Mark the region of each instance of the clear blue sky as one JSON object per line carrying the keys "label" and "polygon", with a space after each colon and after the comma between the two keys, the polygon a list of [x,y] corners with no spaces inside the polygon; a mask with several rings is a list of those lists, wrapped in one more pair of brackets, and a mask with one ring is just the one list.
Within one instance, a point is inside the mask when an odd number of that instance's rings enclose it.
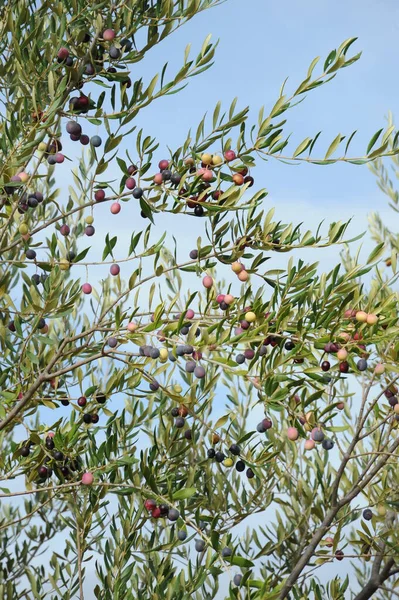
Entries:
{"label": "clear blue sky", "polygon": [[[287,0],[283,3],[275,3],[264,0],[230,0],[218,8],[203,13],[152,52],[146,64],[149,69],[148,77],[167,60],[172,65],[180,61],[186,43],[192,42],[194,52],[208,32],[221,39],[213,68],[192,81],[182,93],[162,100],[141,114],[140,124],[169,146],[181,140],[188,129],[198,122],[204,112],[212,109],[219,99],[226,105],[237,95],[241,106],[250,105],[254,116],[262,104],[270,108],[277,97],[281,83],[289,75],[288,89],[302,80],[311,61],[317,55],[324,57],[348,37],[358,36],[355,52],[362,50],[364,54],[358,63],[340,72],[330,84],[312,92],[300,106],[289,112],[289,131],[294,131],[292,149],[305,137],[323,129],[319,145],[321,156],[337,133],[349,133],[358,129],[358,141],[353,144],[353,152],[363,152],[372,134],[385,124],[384,117],[390,108],[395,114],[399,93],[399,84],[395,76],[399,29],[399,4],[392,0],[338,0],[332,3],[325,0]],[[256,171],[257,183],[269,189],[271,200],[282,206],[285,201],[309,201],[316,210],[336,211],[334,217],[339,217],[343,208],[353,207],[353,214],[374,208],[377,197],[372,177],[366,168],[339,164],[332,167],[289,166],[273,161],[259,166]]]}
{"label": "clear blue sky", "polygon": [[[310,93],[301,105],[288,112],[287,134],[292,132],[291,153],[306,136],[313,136],[320,130],[324,131],[313,152],[313,156],[322,158],[330,143],[338,133],[349,134],[354,130],[358,130],[349,155],[362,155],[373,133],[385,125],[388,110],[398,113],[399,84],[395,76],[399,27],[399,5],[393,0],[337,0],[333,3],[323,0],[287,1],[276,4],[265,0],[229,0],[219,7],[201,14],[149,53],[144,62],[132,67],[132,81],[141,76],[147,84],[168,60],[171,75],[181,67],[185,46],[191,41],[193,57],[198,52],[206,35],[211,32],[214,39],[220,38],[214,66],[202,75],[192,79],[181,93],[160,99],[141,112],[135,124],[161,143],[155,160],[168,156],[167,147],[173,148],[181,144],[190,128],[195,129],[206,110],[211,112],[219,99],[226,109],[234,97],[239,96],[238,107],[251,106],[251,123],[256,121],[258,110],[263,105],[269,110],[277,99],[282,82],[288,76],[287,90],[292,90],[303,80],[311,60],[316,56],[324,57],[346,39],[353,36],[359,37],[352,52],[364,51],[360,61],[341,71],[333,81]],[[271,159],[268,163],[260,162],[253,173],[257,188],[266,187],[269,192],[264,208],[276,207],[276,217],[285,221],[305,221],[306,228],[315,229],[320,221],[344,220],[355,217],[349,233],[356,235],[367,228],[367,214],[372,210],[386,208],[386,202],[367,167],[342,164],[325,167],[308,165],[290,166]],[[110,223],[114,223],[119,235],[116,257],[124,255],[123,240],[143,225],[137,209],[130,203],[110,221],[108,204],[95,207],[96,236],[89,241],[95,247],[101,246]],[[164,215],[158,222],[159,236],[165,227],[177,234],[181,249],[179,256],[186,257],[196,237],[201,234],[204,221],[190,218],[188,228],[186,216]],[[308,261],[320,260],[324,269],[333,267],[339,260],[337,247],[315,254],[311,249],[301,254]],[[133,134],[120,145],[129,149],[133,158],[135,152],[135,139]],[[273,257],[273,266],[281,266],[287,256]],[[106,177],[121,176],[117,167],[106,172]],[[372,246],[366,240],[367,254]],[[102,90],[95,85],[94,95]],[[79,143],[73,149],[80,151]],[[102,268],[96,268],[97,277]],[[81,241],[87,245],[87,238]]]}

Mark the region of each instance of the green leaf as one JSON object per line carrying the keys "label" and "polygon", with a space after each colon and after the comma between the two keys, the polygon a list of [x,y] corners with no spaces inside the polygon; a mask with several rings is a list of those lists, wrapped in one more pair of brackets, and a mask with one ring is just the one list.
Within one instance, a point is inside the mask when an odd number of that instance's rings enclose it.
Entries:
{"label": "green leaf", "polygon": [[105,154],[116,148],[119,145],[123,138],[122,134],[115,137],[112,133],[111,135],[107,140],[105,144],[104,150],[104,154]]}
{"label": "green leaf", "polygon": [[244,568],[250,568],[254,566],[254,563],[248,559],[238,556],[234,556],[224,559],[231,564],[234,565]]}
{"label": "green leaf", "polygon": [[339,145],[340,143],[344,138],[341,134],[338,134],[329,147],[324,158],[324,160],[328,159],[335,151]]}
{"label": "green leaf", "polygon": [[196,488],[184,488],[174,492],[172,497],[175,501],[187,499],[191,498],[191,497],[197,493],[197,492]]}
{"label": "green leaf", "polygon": [[380,129],[380,130],[375,133],[368,144],[366,154],[370,154],[369,153],[375,144],[383,130],[383,128]]}
{"label": "green leaf", "polygon": [[309,138],[307,138],[301,142],[293,154],[293,157],[299,156],[301,154],[307,149],[312,142],[312,139],[308,137]]}
{"label": "green leaf", "polygon": [[382,243],[378,244],[370,254],[367,260],[367,264],[369,264],[376,261],[384,254],[385,250],[385,242],[380,242]]}
{"label": "green leaf", "polygon": [[270,116],[273,117],[277,115],[280,111],[284,105],[286,100],[286,96],[281,96],[275,104],[270,113]]}
{"label": "green leaf", "polygon": [[228,413],[227,415],[220,417],[216,422],[214,426],[214,429],[217,429],[223,426],[228,420],[230,415]]}
{"label": "green leaf", "polygon": [[342,68],[345,63],[345,58],[344,56],[340,56],[332,66],[327,70],[327,74],[333,73],[337,71],[341,68]]}
{"label": "green leaf", "polygon": [[138,276],[138,272],[136,271],[134,271],[130,277],[128,282],[128,286],[129,290],[132,290],[134,287]]}
{"label": "green leaf", "polygon": [[328,55],[324,64],[323,70],[326,72],[329,66],[335,61],[337,53],[335,49],[331,51],[329,55]]}
{"label": "green leaf", "polygon": [[321,57],[316,57],[311,63],[308,70],[307,74],[307,78],[311,78],[313,71],[318,62],[319,62],[320,58]]}
{"label": "green leaf", "polygon": [[389,145],[389,142],[387,141],[377,149],[370,154],[367,155],[368,160],[369,159],[373,159],[378,157],[382,155],[387,149]]}
{"label": "green leaf", "polygon": [[44,344],[52,346],[56,344],[57,343],[56,340],[53,339],[47,336],[39,335],[37,335],[36,338],[39,341]]}
{"label": "green leaf", "polygon": [[142,489],[131,486],[133,487],[131,487],[118,489],[112,488],[111,487],[109,491],[110,491],[115,494],[123,496],[130,496],[136,493],[140,493]]}

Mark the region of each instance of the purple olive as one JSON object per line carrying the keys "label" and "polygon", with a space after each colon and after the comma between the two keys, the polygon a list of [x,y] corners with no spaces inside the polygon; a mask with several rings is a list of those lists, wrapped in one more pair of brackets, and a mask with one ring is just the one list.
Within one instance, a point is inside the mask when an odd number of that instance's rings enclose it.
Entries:
{"label": "purple olive", "polygon": [[206,544],[204,540],[200,539],[199,539],[195,541],[195,550],[198,552],[202,552],[205,550]]}
{"label": "purple olive", "polygon": [[202,217],[204,214],[204,209],[201,205],[197,204],[194,209],[194,215],[198,217]]}
{"label": "purple olive", "polygon": [[137,187],[133,190],[132,194],[135,199],[139,199],[143,196],[143,192],[142,188],[138,187]]}
{"label": "purple olive", "polygon": [[232,444],[229,449],[230,453],[236,456],[238,456],[239,455],[241,451],[240,447],[236,444]]}
{"label": "purple olive", "polygon": [[193,361],[187,361],[185,365],[185,369],[187,373],[192,373],[194,372],[196,367],[196,363]]}
{"label": "purple olive", "polygon": [[70,232],[70,228],[67,224],[63,224],[60,228],[60,233],[64,236],[68,236]]}
{"label": "purple olive", "polygon": [[201,379],[205,377],[205,368],[199,365],[195,367],[194,371],[194,375],[199,379]]}
{"label": "purple olive", "polygon": [[85,229],[85,235],[87,235],[89,237],[93,236],[95,232],[95,228],[91,225],[87,225]]}
{"label": "purple olive", "polygon": [[225,459],[226,458],[223,452],[219,451],[215,453],[215,459],[218,463],[222,463]]}
{"label": "purple olive", "polygon": [[32,249],[28,249],[26,252],[26,258],[30,260],[34,260],[36,257],[36,252]]}
{"label": "purple olive", "polygon": [[311,435],[312,439],[317,442],[321,442],[324,440],[325,436],[322,430],[321,429],[316,427],[312,430]]}
{"label": "purple olive", "polygon": [[38,473],[40,478],[45,479],[47,478],[49,474],[49,470],[45,466],[41,466],[40,468],[39,466]]}
{"label": "purple olive", "polygon": [[173,522],[173,521],[177,521],[180,515],[180,514],[178,510],[174,508],[170,508],[167,515],[169,520]]}
{"label": "purple olive", "polygon": [[327,451],[331,450],[334,446],[334,442],[330,439],[325,439],[322,441],[322,445],[323,449],[327,450]]}
{"label": "purple olive", "polygon": [[95,397],[96,401],[101,404],[105,404],[106,402],[106,397],[104,393],[100,392],[98,392]]}
{"label": "purple olive", "polygon": [[37,207],[39,202],[38,201],[36,197],[32,195],[28,197],[28,201],[27,202],[29,207],[31,208],[35,208]]}
{"label": "purple olive", "polygon": [[82,131],[81,125],[75,121],[72,121],[72,120],[67,123],[66,128],[67,133],[75,135],[80,135]]}
{"label": "purple olive", "polygon": [[116,47],[115,46],[111,46],[109,50],[109,56],[113,59],[119,59],[121,55],[121,51]]}

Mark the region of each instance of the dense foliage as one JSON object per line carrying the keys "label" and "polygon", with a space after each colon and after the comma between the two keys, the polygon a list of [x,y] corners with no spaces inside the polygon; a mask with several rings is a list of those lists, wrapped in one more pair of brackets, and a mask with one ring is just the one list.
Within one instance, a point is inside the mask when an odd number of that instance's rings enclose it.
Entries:
{"label": "dense foliage", "polygon": [[[311,232],[301,224],[275,222],[273,209],[264,210],[265,191],[256,182],[256,164],[261,160],[301,161],[320,165],[372,163],[397,210],[397,195],[380,159],[389,154],[397,164],[397,135],[392,124],[374,134],[362,158],[348,155],[354,135],[337,135],[317,159],[314,155],[320,146],[319,133],[291,149],[285,115],[301,100],[361,57],[351,53],[355,37],[345,41],[320,64],[315,58],[303,79],[287,93],[284,84],[270,111],[260,109],[258,123],[249,123],[248,108],[238,109],[236,99],[226,110],[220,103],[171,151],[140,128],[141,110],[165,96],[176,92],[211,66],[216,51],[208,36],[194,58],[187,47],[182,66],[173,73],[166,64],[157,75],[137,74],[148,52],[201,12],[223,3],[218,0],[128,0],[112,3],[100,0],[6,0],[0,9],[0,98],[3,108],[0,123],[0,345],[0,432],[3,451],[0,460],[0,598],[196,599],[205,598],[295,599],[392,598],[397,578],[398,435],[397,364],[398,342],[396,272],[397,239],[375,215],[372,232],[378,243],[364,266],[348,253],[331,272],[321,273],[317,265],[290,258],[285,269],[272,268],[274,253],[346,244],[347,223],[335,222]],[[161,216],[169,212],[193,232],[193,248],[187,257],[164,246],[179,231],[165,232]],[[135,225],[128,243],[114,233],[111,219],[128,219]],[[357,584],[329,569],[331,563],[353,560]],[[110,218],[109,233],[98,243],[95,219]],[[381,270],[388,243],[391,251],[389,277]]]}

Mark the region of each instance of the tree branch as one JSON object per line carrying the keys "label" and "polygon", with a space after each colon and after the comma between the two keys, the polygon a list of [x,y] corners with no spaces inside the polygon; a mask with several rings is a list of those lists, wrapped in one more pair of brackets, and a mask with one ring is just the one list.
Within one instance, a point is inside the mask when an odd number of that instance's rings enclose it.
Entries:
{"label": "tree branch", "polygon": [[[348,494],[334,507],[328,512],[319,528],[315,532],[309,544],[304,551],[302,557],[295,566],[282,589],[279,598],[282,600],[286,598],[295,584],[302,571],[307,565],[309,561],[312,557],[317,546],[332,524],[335,517],[341,508],[350,503],[366,486],[387,462],[389,455],[384,455],[375,465],[361,484],[356,484]],[[397,438],[390,447],[389,454],[393,453],[399,446],[399,438]],[[393,561],[389,568],[393,567],[394,561]],[[372,596],[365,596],[366,599]],[[361,600],[360,597],[354,600]]]}
{"label": "tree branch", "polygon": [[[378,590],[381,586],[390,576],[390,569],[395,563],[394,559],[389,559],[383,569],[379,573],[379,569],[382,559],[382,554],[381,557],[376,557],[373,567],[371,576],[369,580],[363,589],[356,596],[353,600],[369,600]],[[382,548],[385,548],[386,544],[382,544]]]}

